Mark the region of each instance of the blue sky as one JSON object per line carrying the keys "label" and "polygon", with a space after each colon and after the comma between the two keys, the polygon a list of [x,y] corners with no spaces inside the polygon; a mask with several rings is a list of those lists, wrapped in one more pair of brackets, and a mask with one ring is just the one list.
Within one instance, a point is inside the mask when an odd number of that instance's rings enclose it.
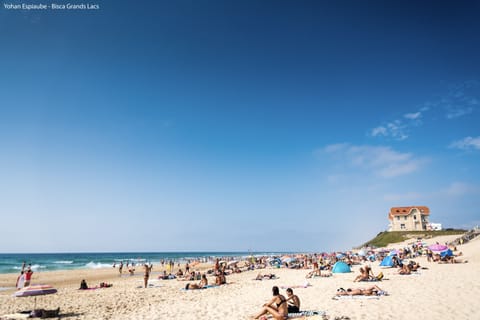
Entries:
{"label": "blue sky", "polygon": [[1,49],[0,54],[0,209],[3,227],[0,236],[0,252],[151,251],[248,251],[318,251],[348,248],[363,243],[388,226],[387,214],[391,206],[427,205],[431,210],[431,220],[447,227],[471,227],[480,223],[480,59],[479,2],[343,1],[100,1],[100,11],[13,11],[0,8]]}

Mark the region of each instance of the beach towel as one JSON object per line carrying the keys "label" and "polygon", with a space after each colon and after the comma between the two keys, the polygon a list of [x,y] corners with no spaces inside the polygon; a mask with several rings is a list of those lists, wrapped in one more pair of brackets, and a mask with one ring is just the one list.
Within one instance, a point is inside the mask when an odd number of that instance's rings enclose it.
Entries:
{"label": "beach towel", "polygon": [[288,319],[293,318],[309,317],[316,316],[322,316],[326,314],[326,312],[324,311],[319,311],[310,310],[306,311],[302,311],[297,313],[288,313]]}
{"label": "beach towel", "polygon": [[373,295],[369,296],[365,295],[342,295],[340,296],[335,296],[331,299],[336,300],[361,300],[366,299],[364,300],[375,299],[379,299],[379,296]]}
{"label": "beach towel", "polygon": [[[147,286],[147,288],[159,288],[164,286],[160,284],[150,284],[150,282]],[[145,287],[143,285],[139,285],[135,288],[140,289]]]}
{"label": "beach towel", "polygon": [[274,276],[276,277],[268,278],[256,279],[256,278],[252,280],[262,281],[267,280],[276,280],[280,278],[278,277]]}
{"label": "beach towel", "polygon": [[216,288],[221,286],[215,285],[208,285],[202,288],[196,289],[190,289],[188,290],[184,288],[181,288],[181,291],[191,291],[202,290],[212,288]]}
{"label": "beach towel", "polygon": [[306,288],[312,286],[311,284],[307,283],[306,284],[300,285],[284,286],[280,286],[281,289],[285,289],[292,288],[292,289],[297,288]]}
{"label": "beach towel", "polygon": [[30,314],[28,313],[16,313],[14,314],[8,314],[0,316],[0,320],[13,320],[26,319],[30,318]]}
{"label": "beach towel", "polygon": [[377,282],[382,281],[376,278],[371,278],[369,279],[359,280],[359,282]]}

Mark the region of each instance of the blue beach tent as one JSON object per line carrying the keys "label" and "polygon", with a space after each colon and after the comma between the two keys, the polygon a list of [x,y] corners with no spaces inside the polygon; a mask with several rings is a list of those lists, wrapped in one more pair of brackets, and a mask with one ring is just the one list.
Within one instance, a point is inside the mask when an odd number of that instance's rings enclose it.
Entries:
{"label": "blue beach tent", "polygon": [[393,267],[393,256],[389,255],[385,257],[380,264],[380,266],[387,267]]}
{"label": "blue beach tent", "polygon": [[445,257],[449,257],[453,256],[453,253],[451,249],[448,249],[448,250],[441,252],[440,255],[442,258]]}
{"label": "blue beach tent", "polygon": [[350,266],[344,262],[343,261],[339,261],[335,263],[332,269],[332,273],[347,273],[351,272]]}

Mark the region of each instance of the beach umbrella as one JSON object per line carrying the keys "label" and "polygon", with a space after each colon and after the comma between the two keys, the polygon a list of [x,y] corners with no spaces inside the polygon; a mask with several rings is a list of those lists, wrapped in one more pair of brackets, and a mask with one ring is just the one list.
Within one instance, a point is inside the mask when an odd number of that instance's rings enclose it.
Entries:
{"label": "beach umbrella", "polygon": [[233,261],[228,262],[227,266],[230,266],[235,264],[238,263],[238,260],[231,260]]}
{"label": "beach umbrella", "polygon": [[438,244],[434,244],[427,247],[432,251],[434,251],[441,252],[446,250],[449,248],[445,245]]}
{"label": "beach umbrella", "polygon": [[35,296],[34,308],[35,310],[36,304],[36,297],[40,295],[44,295],[53,294],[57,292],[57,289],[56,289],[49,285],[30,285],[19,290],[14,293],[15,298],[16,297],[26,297]]}
{"label": "beach umbrella", "polygon": [[287,258],[282,258],[282,260],[285,264],[286,261],[286,263],[290,263],[297,260],[295,257],[285,257]]}

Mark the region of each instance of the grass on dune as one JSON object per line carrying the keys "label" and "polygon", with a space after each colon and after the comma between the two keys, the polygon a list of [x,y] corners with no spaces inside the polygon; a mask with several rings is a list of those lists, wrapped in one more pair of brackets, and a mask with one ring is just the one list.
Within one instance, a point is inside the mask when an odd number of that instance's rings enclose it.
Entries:
{"label": "grass on dune", "polygon": [[376,237],[360,246],[361,247],[367,246],[380,247],[384,247],[388,245],[388,244],[402,242],[409,239],[424,238],[430,238],[438,236],[451,235],[460,235],[466,232],[466,230],[458,229],[454,229],[450,230],[430,231],[393,231],[389,232],[385,231],[379,233]]}

